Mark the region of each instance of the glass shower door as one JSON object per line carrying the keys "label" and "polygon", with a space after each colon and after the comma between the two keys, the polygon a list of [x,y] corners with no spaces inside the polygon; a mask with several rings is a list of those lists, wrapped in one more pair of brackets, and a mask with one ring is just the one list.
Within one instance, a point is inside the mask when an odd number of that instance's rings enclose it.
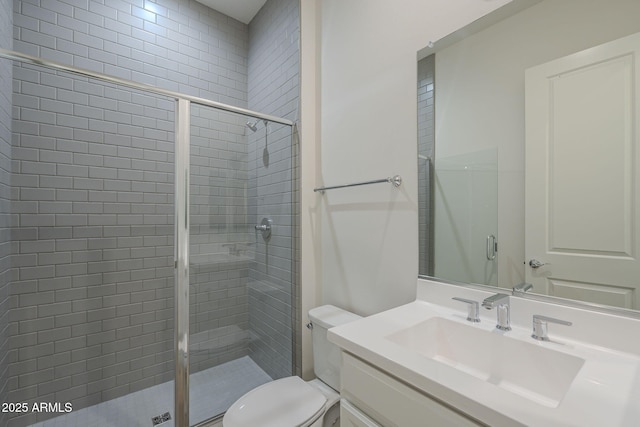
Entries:
{"label": "glass shower door", "polygon": [[291,127],[262,120],[248,122],[234,107],[209,108],[191,104],[188,98],[95,75],[80,77],[64,71],[51,71],[38,65],[22,65],[14,82],[12,169],[12,316],[9,320],[12,343],[8,381],[15,385],[8,398],[29,403],[55,401],[73,409],[71,413],[16,414],[9,422],[15,426],[82,425],[121,426],[156,424],[173,419],[168,425],[188,426],[189,382],[192,388],[191,421],[195,424],[220,414],[243,393],[264,382],[293,373],[294,261],[294,156]]}
{"label": "glass shower door", "polygon": [[232,403],[245,393],[263,383],[292,374],[292,268],[293,260],[291,224],[292,216],[292,178],[291,131],[289,126],[258,120],[192,103],[190,117],[189,196],[189,420],[192,426],[224,413]]}
{"label": "glass shower door", "polygon": [[153,417],[173,411],[173,258],[174,159],[173,154],[174,101],[170,98],[35,65],[21,65],[15,67],[13,118],[13,189],[12,212],[14,219],[11,236],[14,245],[11,324],[13,349],[9,370],[10,382],[14,385],[8,399],[33,404],[60,402],[72,411],[11,413],[11,426],[87,425],[114,426],[149,426]]}
{"label": "glass shower door", "polygon": [[437,158],[435,164],[435,186],[434,190],[435,214],[435,238],[434,249],[435,277],[466,283],[476,283],[497,286],[498,280],[497,266],[498,210],[497,149],[488,149],[480,151],[442,158]]}

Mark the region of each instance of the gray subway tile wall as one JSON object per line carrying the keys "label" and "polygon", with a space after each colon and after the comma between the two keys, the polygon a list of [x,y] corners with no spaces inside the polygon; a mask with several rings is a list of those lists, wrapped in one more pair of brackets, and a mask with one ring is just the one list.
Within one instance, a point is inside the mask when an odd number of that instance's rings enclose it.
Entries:
{"label": "gray subway tile wall", "polygon": [[[117,106],[136,99],[137,115],[146,118],[145,109],[164,111],[164,116],[157,114],[154,123],[138,120],[136,113],[105,119],[104,110],[92,112],[91,119],[71,126],[44,127],[34,115],[24,115],[25,104],[18,98],[13,103],[15,123],[33,124],[14,134],[13,143],[16,148],[13,158],[13,184],[14,253],[20,264],[13,266],[12,309],[31,314],[11,320],[18,337],[33,334],[33,340],[12,342],[8,402],[20,398],[28,402],[72,402],[77,409],[170,380],[172,367],[172,321],[173,251],[173,132],[146,134],[149,126],[171,129],[174,113],[172,100],[128,90],[128,100],[108,103],[122,96],[118,87],[58,73],[46,79],[56,92],[64,83],[87,95],[82,102],[68,103],[74,111],[101,104]],[[30,65],[15,68],[14,91],[21,93],[23,83],[40,82],[51,72]],[[12,425],[26,425],[47,417],[33,413],[10,420]],[[117,134],[123,124],[137,136]],[[14,369],[15,364],[31,366],[25,373]],[[155,159],[139,164],[148,152]]]}
{"label": "gray subway tile wall", "polygon": [[[13,134],[12,141],[0,139],[0,229],[0,306],[12,308],[0,311],[0,347],[6,357],[0,361],[0,391],[5,383],[4,401],[71,401],[77,409],[169,380],[173,372],[173,100],[33,66],[14,66],[12,110],[10,91],[0,93],[0,115],[5,107],[13,116],[13,124],[0,122],[0,136]],[[287,206],[294,190],[286,168],[292,168],[290,131],[273,130],[270,171],[252,173],[251,152],[262,151],[260,140],[250,149],[244,130],[244,118],[201,107],[192,113],[192,258],[191,287],[192,371],[196,371],[249,353],[275,377],[291,374],[291,361],[274,359],[291,338],[291,282],[291,206]],[[254,29],[190,0],[157,0],[148,11],[137,2],[59,1],[11,1],[0,13],[13,10],[13,23],[1,28],[13,28],[13,48],[21,52],[266,113],[297,119],[298,4],[290,0],[269,0]],[[258,247],[251,230],[255,219],[249,211],[260,209],[266,204],[281,225],[271,248]],[[251,284],[259,281],[278,288],[277,297],[251,298]],[[31,414],[10,419],[9,426],[25,426],[48,416]],[[272,331],[253,330],[268,317],[279,322]],[[247,202],[247,195],[261,198],[256,206]],[[11,247],[11,270],[6,262]],[[226,262],[209,262],[209,256]],[[251,54],[262,58],[252,62]]]}
{"label": "gray subway tile wall", "polygon": [[[249,353],[254,361],[274,379],[290,375],[295,362],[291,349],[296,347],[292,328],[297,306],[295,298],[293,268],[295,257],[294,229],[296,212],[294,203],[296,199],[294,142],[291,128],[272,123],[267,123],[267,130],[261,122],[258,131],[249,135],[249,178],[252,204],[249,209],[252,224],[259,224],[264,217],[272,218],[274,224],[272,238],[265,242],[258,232],[252,236],[255,249],[255,262],[249,266],[249,323],[252,336]],[[288,118],[295,122],[298,118],[299,68],[299,2],[287,0],[270,0],[249,24],[248,100],[250,109]],[[294,371],[300,372],[299,365]]]}
{"label": "gray subway tile wall", "polygon": [[[6,401],[8,386],[8,370],[11,359],[9,350],[11,345],[9,324],[10,320],[10,305],[9,292],[10,288],[11,260],[11,157],[12,125],[11,121],[12,107],[12,61],[1,59],[0,64],[0,394],[2,402]],[[12,0],[0,0],[0,48],[12,49],[13,31]],[[34,362],[22,365],[18,365],[18,369],[29,372],[33,368]],[[0,425],[6,425],[8,421],[8,414],[0,411]],[[24,340],[35,340],[35,335],[28,333]]]}
{"label": "gray subway tile wall", "polygon": [[247,183],[247,146],[245,132],[246,117],[218,111],[206,106],[192,105],[191,118],[190,187],[190,320],[190,366],[193,373],[247,355],[248,333],[247,280],[251,253],[247,246],[249,226],[246,213]]}

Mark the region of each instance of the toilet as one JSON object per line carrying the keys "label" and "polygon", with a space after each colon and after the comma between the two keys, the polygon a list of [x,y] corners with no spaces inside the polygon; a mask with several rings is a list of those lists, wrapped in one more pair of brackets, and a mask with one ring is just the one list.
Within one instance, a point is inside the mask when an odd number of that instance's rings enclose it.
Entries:
{"label": "toilet", "polygon": [[324,305],[310,310],[308,314],[311,321],[313,356],[316,379],[306,382],[299,377],[293,376],[280,379],[264,384],[250,391],[237,400],[227,411],[223,419],[223,427],[339,427],[340,349],[327,340],[327,332],[329,328],[357,320],[360,316],[331,305]]}

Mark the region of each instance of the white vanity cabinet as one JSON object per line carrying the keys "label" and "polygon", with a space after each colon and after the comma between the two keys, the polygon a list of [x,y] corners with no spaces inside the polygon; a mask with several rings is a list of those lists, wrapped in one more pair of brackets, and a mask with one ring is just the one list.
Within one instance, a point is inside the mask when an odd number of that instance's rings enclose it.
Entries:
{"label": "white vanity cabinet", "polygon": [[342,378],[341,395],[346,404],[341,405],[341,425],[346,427],[409,426],[437,426],[476,427],[483,424],[478,423],[434,400],[425,394],[409,386],[367,363],[343,351],[341,378]]}
{"label": "white vanity cabinet", "polygon": [[341,399],[340,408],[340,427],[381,427],[381,425],[372,419],[366,414],[361,411],[351,403],[345,399]]}
{"label": "white vanity cabinet", "polygon": [[[467,322],[467,309],[451,299],[459,297],[481,302],[496,295],[490,292],[419,279],[417,301],[329,329],[327,338],[342,349],[341,394],[357,411],[354,416],[345,410],[346,425],[365,427],[378,425],[386,427],[460,426],[525,427],[606,426],[637,427],[640,413],[640,345],[638,340],[630,340],[629,336],[640,336],[640,319],[592,311],[523,298],[510,298],[512,330],[497,331],[495,313],[481,313],[481,322]],[[531,320],[535,314],[573,322],[570,328],[554,327],[549,341],[533,340]]]}

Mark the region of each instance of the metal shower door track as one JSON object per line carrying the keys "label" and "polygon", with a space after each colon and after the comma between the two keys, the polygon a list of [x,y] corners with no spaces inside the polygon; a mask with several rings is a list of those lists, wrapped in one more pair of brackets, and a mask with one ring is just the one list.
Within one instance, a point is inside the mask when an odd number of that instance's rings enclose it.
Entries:
{"label": "metal shower door track", "polygon": [[64,71],[132,88],[173,98],[176,100],[180,99],[201,105],[208,106],[218,109],[285,125],[292,126],[293,122],[287,119],[258,112],[214,101],[204,98],[189,95],[182,93],[164,89],[155,86],[144,84],[97,72],[72,66],[10,50],[0,49],[0,58],[4,58],[21,62],[34,64],[61,71]]}

